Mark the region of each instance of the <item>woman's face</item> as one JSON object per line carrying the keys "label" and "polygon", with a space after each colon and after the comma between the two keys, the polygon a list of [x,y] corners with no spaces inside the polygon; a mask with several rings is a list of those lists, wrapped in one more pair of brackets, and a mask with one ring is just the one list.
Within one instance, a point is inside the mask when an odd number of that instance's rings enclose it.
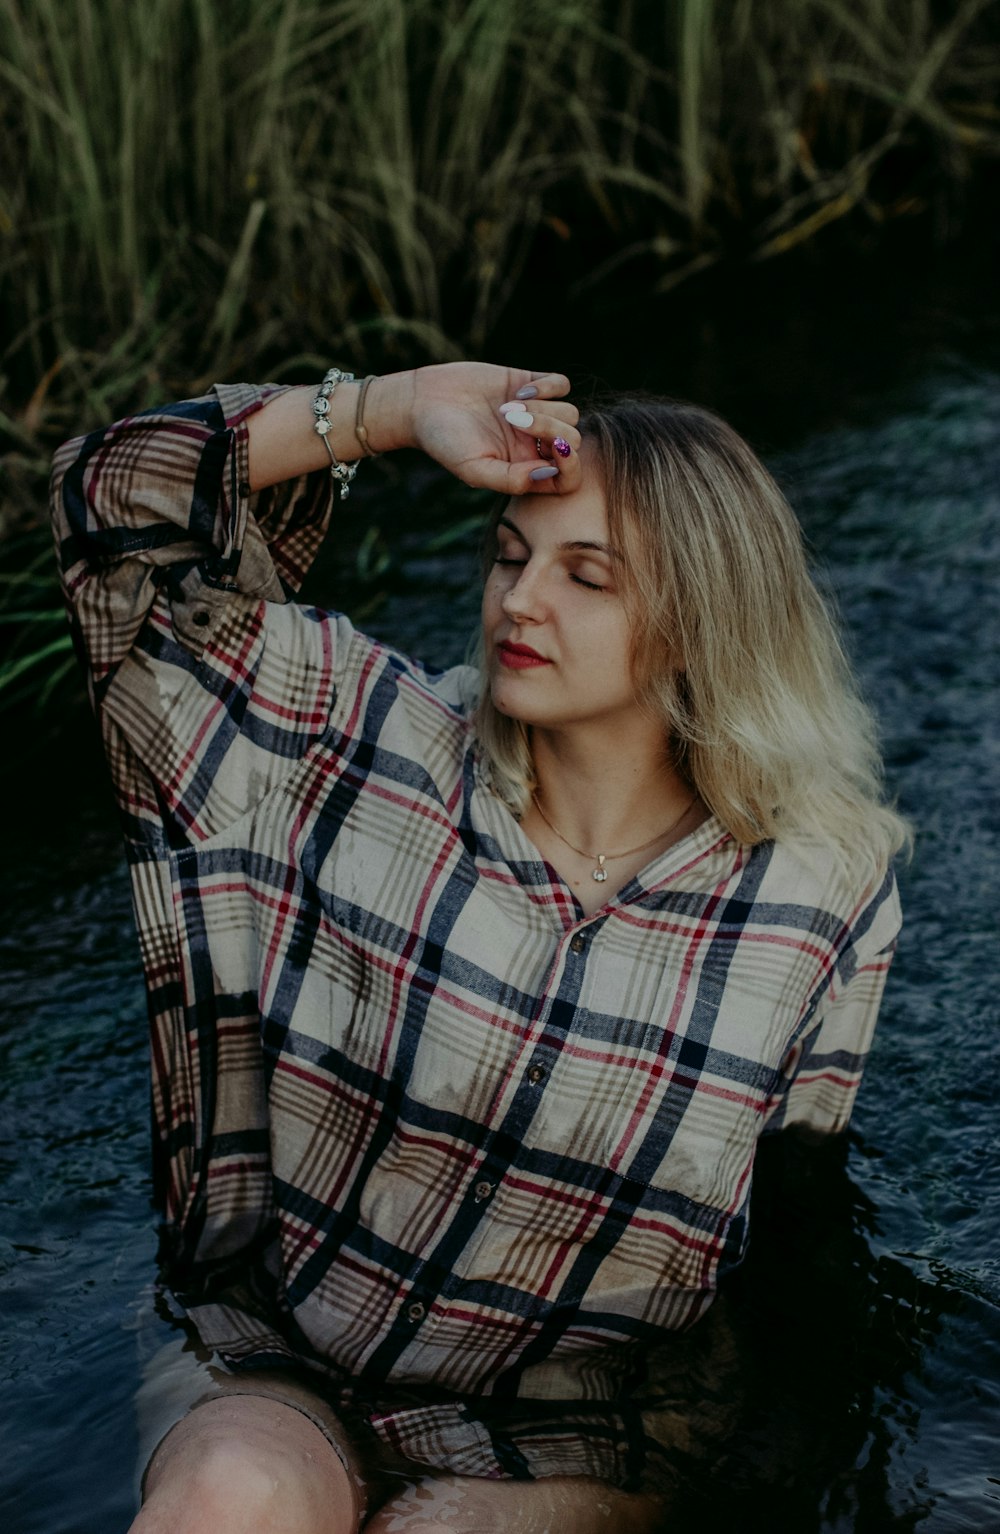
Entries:
{"label": "woman's face", "polygon": [[604,497],[596,475],[590,472],[579,490],[565,496],[523,496],[511,500],[497,529],[497,556],[486,583],[482,607],[484,646],[493,703],[500,712],[537,728],[563,728],[597,721],[609,727],[639,712],[630,665],[630,625],[621,594],[621,555],[610,547]]}

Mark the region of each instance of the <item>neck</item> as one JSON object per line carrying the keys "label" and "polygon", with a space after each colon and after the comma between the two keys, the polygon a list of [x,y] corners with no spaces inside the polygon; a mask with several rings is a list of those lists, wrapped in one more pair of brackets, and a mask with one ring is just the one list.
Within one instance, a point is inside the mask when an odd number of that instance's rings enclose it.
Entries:
{"label": "neck", "polygon": [[619,730],[610,739],[599,731],[582,738],[578,732],[532,732],[530,741],[537,783],[536,796],[545,813],[571,842],[594,853],[607,852],[642,841],[644,834],[654,836],[691,800],[692,788],[670,762],[668,747],[658,727],[642,719],[643,728],[623,739]]}

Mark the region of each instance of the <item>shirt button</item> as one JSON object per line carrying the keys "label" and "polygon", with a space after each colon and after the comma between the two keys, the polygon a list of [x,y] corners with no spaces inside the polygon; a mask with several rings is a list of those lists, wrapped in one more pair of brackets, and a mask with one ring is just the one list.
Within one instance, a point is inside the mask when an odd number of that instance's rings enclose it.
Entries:
{"label": "shirt button", "polygon": [[244,480],[239,483],[238,488],[240,495],[247,498],[252,492],[250,483],[248,481]]}
{"label": "shirt button", "polygon": [[475,1184],[474,1191],[475,1197],[477,1202],[487,1199],[491,1194],[493,1190],[493,1185],[484,1179]]}
{"label": "shirt button", "polygon": [[535,1064],[528,1072],[528,1079],[531,1084],[539,1084],[544,1078],[546,1073],[544,1067]]}
{"label": "shirt button", "polygon": [[198,610],[192,614],[192,622],[199,627],[207,627],[211,620],[209,612],[205,610]]}
{"label": "shirt button", "polygon": [[423,1319],[426,1313],[425,1306],[419,1302],[415,1302],[408,1305],[406,1314],[410,1321],[414,1322],[418,1322]]}
{"label": "shirt button", "polygon": [[576,954],[580,954],[585,950],[586,944],[586,939],[583,934],[577,934],[572,939],[569,946],[572,952]]}

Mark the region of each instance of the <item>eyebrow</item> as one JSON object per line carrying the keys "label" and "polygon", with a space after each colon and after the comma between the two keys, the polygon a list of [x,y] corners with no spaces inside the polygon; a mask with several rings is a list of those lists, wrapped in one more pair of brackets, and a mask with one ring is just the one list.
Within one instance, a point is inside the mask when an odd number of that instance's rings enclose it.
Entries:
{"label": "eyebrow", "polygon": [[[570,540],[557,545],[559,552],[584,552],[593,551],[604,555],[613,560],[621,560],[621,554],[611,546],[601,541],[581,540]],[[510,531],[527,547],[527,541],[518,527],[504,515],[499,520],[498,525],[506,528]]]}

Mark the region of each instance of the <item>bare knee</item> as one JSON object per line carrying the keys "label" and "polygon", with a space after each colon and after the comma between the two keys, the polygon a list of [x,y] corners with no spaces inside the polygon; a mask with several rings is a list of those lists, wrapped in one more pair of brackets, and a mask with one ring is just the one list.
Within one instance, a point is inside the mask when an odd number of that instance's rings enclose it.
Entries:
{"label": "bare knee", "polygon": [[153,1456],[147,1475],[143,1506],[132,1527],[134,1534],[278,1534],[353,1534],[358,1525],[358,1498],[347,1471],[320,1430],[302,1414],[278,1402],[249,1397],[214,1399],[199,1407],[173,1429]]}
{"label": "bare knee", "polygon": [[[182,1469],[185,1495],[192,1509],[197,1509],[207,1525],[219,1529],[238,1522],[248,1527],[266,1529],[273,1521],[272,1510],[282,1500],[283,1472],[272,1453],[260,1453],[259,1446],[212,1435],[211,1439],[198,1445],[196,1451],[188,1454],[182,1467],[174,1466],[174,1477]],[[149,1487],[146,1498],[153,1502],[158,1490],[168,1485],[173,1478],[168,1467]]]}

